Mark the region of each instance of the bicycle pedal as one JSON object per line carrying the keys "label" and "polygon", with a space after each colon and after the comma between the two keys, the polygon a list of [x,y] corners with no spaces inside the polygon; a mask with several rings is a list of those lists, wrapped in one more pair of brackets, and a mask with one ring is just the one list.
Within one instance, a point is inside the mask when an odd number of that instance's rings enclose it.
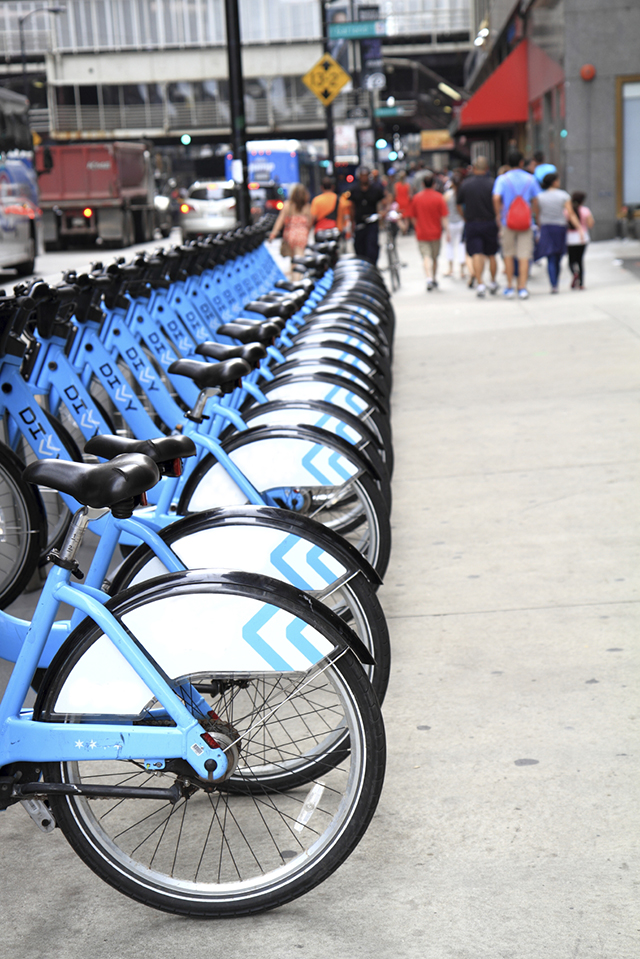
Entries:
{"label": "bicycle pedal", "polygon": [[43,800],[35,799],[25,799],[20,803],[41,831],[49,833],[55,830],[56,826],[56,821],[48,805]]}

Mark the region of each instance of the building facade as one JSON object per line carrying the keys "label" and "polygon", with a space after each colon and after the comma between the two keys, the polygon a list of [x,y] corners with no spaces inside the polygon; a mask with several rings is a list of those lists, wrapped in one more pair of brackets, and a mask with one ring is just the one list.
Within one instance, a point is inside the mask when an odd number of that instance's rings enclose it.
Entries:
{"label": "building facade", "polygon": [[[23,83],[33,104],[31,115],[34,131],[56,139],[149,137],[156,142],[177,140],[186,133],[215,142],[230,137],[224,0],[64,0],[62,12],[53,13],[39,0],[0,4],[0,81],[20,91]],[[473,0],[326,0],[327,19],[382,19],[387,27],[381,48],[384,102],[391,94],[406,106],[396,111],[397,127],[415,132],[425,127],[447,125],[452,102],[438,90],[433,71],[455,85],[462,85],[464,63],[472,47],[474,24]],[[322,0],[240,0],[246,120],[251,136],[321,137],[327,123],[322,105],[301,80],[322,53]],[[351,86],[334,101],[334,121],[346,123],[363,98]],[[360,43],[351,43],[348,52],[348,70],[359,75],[363,64]]]}
{"label": "building facade", "polygon": [[476,0],[474,53],[469,60],[466,84],[470,96],[453,123],[458,142],[463,140],[471,155],[487,152],[496,165],[503,163],[512,144],[529,156],[540,150],[547,161],[555,164],[568,191],[583,190],[596,219],[595,238],[614,237],[625,217],[630,220],[640,206],[640,53],[640,3],[633,0]]}

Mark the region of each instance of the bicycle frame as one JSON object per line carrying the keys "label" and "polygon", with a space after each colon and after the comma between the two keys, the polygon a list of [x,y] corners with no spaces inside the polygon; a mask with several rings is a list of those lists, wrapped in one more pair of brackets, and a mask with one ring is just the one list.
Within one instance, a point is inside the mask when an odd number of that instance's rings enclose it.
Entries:
{"label": "bicycle frame", "polygon": [[[0,767],[15,762],[29,762],[130,759],[142,760],[149,770],[164,768],[165,758],[190,755],[189,762],[204,779],[210,775],[205,763],[212,758],[216,764],[215,778],[222,777],[228,766],[224,750],[212,747],[202,739],[202,727],[143,650],[103,605],[110,597],[98,590],[70,582],[71,571],[54,565],[47,578],[32,621],[27,631],[0,706]],[[149,727],[126,724],[78,723],[37,723],[32,720],[32,711],[22,709],[28,688],[45,646],[61,601],[65,602],[94,620],[175,723],[175,727]],[[191,687],[195,705],[206,709],[206,701]]]}

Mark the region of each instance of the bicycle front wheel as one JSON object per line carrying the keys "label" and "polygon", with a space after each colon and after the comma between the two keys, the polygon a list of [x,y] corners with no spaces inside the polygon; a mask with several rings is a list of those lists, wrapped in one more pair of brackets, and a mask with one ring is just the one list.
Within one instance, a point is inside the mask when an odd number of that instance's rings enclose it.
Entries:
{"label": "bicycle front wheel", "polygon": [[[211,671],[180,677],[181,684],[190,681],[207,700],[221,725],[233,730],[240,743],[240,761],[233,778],[220,788],[187,782],[179,761],[169,762],[163,773],[149,774],[138,761],[78,762],[51,765],[46,774],[50,780],[71,783],[169,786],[181,783],[182,797],[173,805],[158,799],[93,799],[75,796],[51,796],[52,811],[65,836],[83,861],[107,883],[134,899],[164,911],[206,918],[243,916],[271,909],[301,896],[328,877],[347,858],[364,833],[376,807],[384,774],[384,734],[377,701],[353,653],[345,651],[334,661],[323,660],[307,673],[248,674],[236,679]],[[340,717],[341,735],[349,737],[338,762],[333,751],[328,762],[323,760],[335,732],[336,717]],[[50,689],[44,717],[56,700],[59,684]]]}
{"label": "bicycle front wheel", "polygon": [[0,608],[4,608],[18,597],[37,568],[40,551],[45,546],[47,534],[47,518],[39,495],[33,487],[22,479],[24,465],[16,454],[3,443],[0,447]]}

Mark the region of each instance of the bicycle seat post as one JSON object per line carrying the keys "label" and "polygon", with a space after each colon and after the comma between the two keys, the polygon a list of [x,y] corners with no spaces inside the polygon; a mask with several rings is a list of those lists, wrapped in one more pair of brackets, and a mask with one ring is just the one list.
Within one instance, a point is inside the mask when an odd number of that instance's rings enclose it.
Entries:
{"label": "bicycle seat post", "polygon": [[76,556],[89,523],[99,519],[110,511],[106,508],[91,508],[83,505],[73,516],[63,544],[60,551],[52,551],[49,556],[54,563],[77,574],[77,565]]}

